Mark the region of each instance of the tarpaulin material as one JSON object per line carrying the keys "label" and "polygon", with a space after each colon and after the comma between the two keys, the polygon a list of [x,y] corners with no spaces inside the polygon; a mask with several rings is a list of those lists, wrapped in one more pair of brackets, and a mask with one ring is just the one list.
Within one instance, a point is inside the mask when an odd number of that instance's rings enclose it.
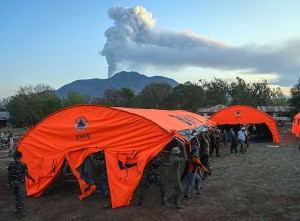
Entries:
{"label": "tarpaulin material", "polygon": [[292,128],[292,132],[295,136],[300,138],[300,113],[298,113],[294,118]]}
{"label": "tarpaulin material", "polygon": [[225,108],[214,114],[209,118],[218,125],[231,124],[253,124],[266,123],[266,124],[270,130],[273,136],[273,142],[275,143],[279,143],[280,141],[276,124],[276,120],[271,117],[267,114],[261,111],[254,108],[248,106],[236,105],[237,106],[233,106],[226,108]]}
{"label": "tarpaulin material", "polygon": [[145,165],[167,145],[171,141],[175,138],[183,140],[188,139],[179,134],[178,131],[206,127],[215,123],[197,114],[186,111],[178,110],[164,110],[142,109],[118,108],[95,105],[78,105],[61,110],[50,115],[44,119],[31,129],[19,142],[19,150],[24,154],[22,159],[28,166],[29,172],[37,181],[34,183],[30,182],[26,182],[27,188],[27,194],[37,197],[43,194],[46,189],[50,186],[58,175],[62,167],[65,160],[67,160],[74,175],[78,179],[81,192],[80,199],[90,195],[95,189],[95,185],[90,185],[82,179],[77,169],[89,155],[104,149],[108,176],[108,180],[113,208],[128,205],[132,197],[133,192],[141,179]]}

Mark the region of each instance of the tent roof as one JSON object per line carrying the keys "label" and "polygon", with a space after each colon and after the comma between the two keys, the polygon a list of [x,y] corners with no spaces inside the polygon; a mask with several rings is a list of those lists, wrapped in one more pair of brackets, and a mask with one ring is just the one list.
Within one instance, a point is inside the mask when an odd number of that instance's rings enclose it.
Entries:
{"label": "tent roof", "polygon": [[130,113],[135,114],[150,120],[161,127],[170,132],[174,130],[178,131],[180,134],[185,136],[190,141],[190,137],[188,133],[190,128],[191,129],[199,131],[204,125],[211,126],[215,125],[214,122],[200,115],[190,112],[183,110],[168,110],[146,109],[124,108],[116,107],[116,109],[122,110]]}
{"label": "tent roof", "polygon": [[[137,118],[148,121],[162,129],[163,129],[172,134],[176,131],[193,130],[198,130],[202,128],[206,129],[208,125],[209,126],[216,125],[213,121],[195,113],[183,110],[169,110],[147,109],[132,108],[114,107],[110,107],[99,105],[76,105],[58,111],[51,114],[45,118],[32,128],[31,127],[30,131],[35,130],[39,127],[44,124],[48,124],[48,127],[51,128],[51,126],[59,126],[58,122],[52,119],[55,116],[62,116],[67,115],[64,113],[71,112],[73,116],[74,114],[79,117],[78,113],[82,113],[84,116],[84,113],[97,111],[100,112],[114,111],[115,110],[120,113],[122,112],[128,116],[124,120],[130,121],[130,119]],[[99,120],[103,118],[103,114],[99,113]],[[66,121],[70,119],[69,115],[68,118],[60,119],[60,124],[62,119]],[[73,129],[74,129],[74,124],[67,125]],[[28,133],[19,141],[21,142],[29,133]],[[108,125],[102,125],[104,127]],[[85,111],[81,110],[88,109]],[[119,128],[114,129],[118,130]]]}
{"label": "tent roof", "polygon": [[279,138],[275,120],[267,114],[261,111],[254,108],[248,106],[236,105],[237,106],[233,106],[223,109],[220,111],[211,116],[210,120],[214,121],[217,125],[230,124],[253,124],[266,123],[270,130],[273,136],[273,142],[275,143],[279,143]]}

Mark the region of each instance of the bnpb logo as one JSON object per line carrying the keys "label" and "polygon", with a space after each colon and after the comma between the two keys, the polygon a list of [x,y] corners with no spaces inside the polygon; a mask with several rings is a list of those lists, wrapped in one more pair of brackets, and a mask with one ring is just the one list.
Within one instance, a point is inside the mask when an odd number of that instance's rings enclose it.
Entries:
{"label": "bnpb logo", "polygon": [[83,131],[87,128],[88,124],[88,122],[86,118],[82,116],[80,117],[78,117],[75,122],[75,126],[74,124],[75,129],[79,131]]}
{"label": "bnpb logo", "polygon": [[240,110],[237,110],[235,113],[236,118],[237,117],[241,117],[241,113]]}

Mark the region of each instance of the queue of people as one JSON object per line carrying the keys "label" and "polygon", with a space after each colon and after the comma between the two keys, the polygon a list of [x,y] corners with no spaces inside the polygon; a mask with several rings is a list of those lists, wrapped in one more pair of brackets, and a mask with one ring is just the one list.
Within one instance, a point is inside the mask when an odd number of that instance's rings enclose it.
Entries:
{"label": "queue of people", "polygon": [[[247,132],[243,125],[236,134],[232,127],[228,133],[225,129],[221,130],[216,127],[213,127],[206,131],[199,134],[193,134],[193,137],[190,142],[190,148],[184,146],[180,149],[179,147],[174,147],[171,151],[169,159],[169,164],[165,162],[157,156],[150,161],[149,164],[145,183],[138,201],[137,205],[142,206],[142,201],[145,197],[145,192],[149,189],[151,184],[154,183],[158,185],[161,191],[161,199],[162,205],[171,206],[173,203],[175,208],[180,209],[185,207],[178,202],[182,194],[184,199],[191,199],[191,190],[194,184],[195,186],[195,196],[203,196],[201,184],[207,177],[211,175],[212,169],[209,163],[209,158],[213,156],[214,152],[216,153],[216,157],[220,157],[220,149],[227,149],[227,143],[231,142],[230,149],[231,154],[238,153],[245,153],[248,147],[249,134]],[[169,165],[170,169],[169,175],[169,179],[172,184],[174,190],[168,197],[165,191],[165,185],[163,179],[158,175],[159,173],[157,170],[159,165]],[[183,164],[186,166],[181,174],[180,165]],[[185,188],[183,186],[183,181],[187,178],[187,182]],[[236,146],[240,145],[239,151]],[[190,149],[189,153],[186,152]],[[179,155],[183,152],[182,156]]]}
{"label": "queue of people", "polygon": [[[247,131],[243,125],[238,132],[237,135],[234,131],[233,128],[230,128],[229,136],[231,144],[231,154],[245,153],[247,149],[249,146],[249,135],[250,135]],[[239,151],[238,152],[237,146],[240,145]]]}
{"label": "queue of people", "polygon": [[[240,152],[244,153],[248,147],[248,134],[243,126],[236,135],[232,127],[227,135],[225,128],[223,131],[215,127],[213,127],[208,130],[198,134],[194,133],[189,146],[181,142],[177,142],[177,146],[173,147],[169,154],[168,162],[165,162],[158,154],[149,162],[146,173],[146,177],[137,205],[142,206],[147,192],[152,184],[158,185],[160,192],[160,197],[162,205],[169,207],[173,204],[178,209],[182,209],[185,207],[179,203],[183,194],[183,198],[187,199],[191,198],[191,189],[195,183],[195,196],[202,196],[203,194],[200,190],[202,189],[201,184],[207,177],[211,175],[212,170],[210,165],[209,158],[213,156],[214,150],[216,153],[216,157],[220,157],[220,148],[226,148],[229,140],[231,143],[230,148],[231,154]],[[18,219],[23,217],[24,198],[26,194],[25,183],[25,176],[35,183],[34,178],[29,175],[27,165],[21,162],[22,154],[19,150],[14,153],[14,161],[8,166],[9,178],[9,183],[15,196],[16,212]],[[100,185],[101,193],[101,197],[106,198],[109,193],[108,188],[107,175],[104,152],[100,151],[87,158],[82,165],[81,177],[91,186],[95,187],[92,177],[91,169],[93,166],[91,161],[96,160],[99,164],[101,168]],[[169,179],[172,183],[173,189],[172,193],[167,194],[164,181],[159,174],[158,169],[161,165],[169,167]],[[187,183],[184,189],[183,185],[183,181],[187,176]],[[181,174],[181,164],[186,166]],[[240,144],[239,152],[237,149],[238,144]],[[106,207],[111,207],[111,203]],[[10,139],[12,139],[12,133]]]}
{"label": "queue of people", "polygon": [[[158,185],[161,191],[161,199],[162,205],[169,207],[173,204],[176,209],[182,209],[185,207],[180,202],[180,197],[187,199],[191,198],[191,189],[195,183],[196,196],[202,196],[203,194],[200,190],[202,189],[201,185],[203,180],[205,180],[208,175],[211,176],[211,170],[209,167],[209,147],[211,142],[209,138],[209,131],[198,134],[194,133],[190,143],[190,147],[180,143],[171,149],[168,163],[163,161],[159,156],[154,157],[149,163],[145,183],[137,203],[138,206],[142,206],[142,201],[145,197],[145,192],[149,189],[151,184],[154,183]],[[163,179],[158,175],[159,173],[157,170],[159,165],[167,165],[169,168],[169,180],[174,191],[167,195],[165,191],[165,185]],[[187,183],[185,187],[183,187],[183,181],[187,178]],[[181,174],[181,164],[186,166]]]}
{"label": "queue of people", "polygon": [[[239,130],[235,133],[234,128],[230,128],[230,129],[227,133],[226,129],[221,130],[213,127],[210,131],[210,136],[209,136],[211,144],[210,153],[210,157],[213,157],[214,150],[216,153],[216,157],[220,157],[220,150],[223,149],[227,149],[227,143],[230,142],[230,150],[231,154],[245,153],[245,152],[249,146],[249,139],[251,138],[252,134],[253,125],[249,125],[248,130],[246,130],[245,126],[241,126]],[[239,145],[239,149],[238,151],[238,147]]]}

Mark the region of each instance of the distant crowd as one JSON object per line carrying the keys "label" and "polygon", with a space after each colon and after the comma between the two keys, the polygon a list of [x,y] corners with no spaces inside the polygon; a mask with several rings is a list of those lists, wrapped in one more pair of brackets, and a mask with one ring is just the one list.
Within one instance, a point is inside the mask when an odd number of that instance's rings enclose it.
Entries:
{"label": "distant crowd", "polygon": [[14,142],[13,133],[11,132],[6,132],[2,133],[1,131],[0,138],[0,150],[7,152],[9,152],[10,156],[13,152],[14,148]]}

